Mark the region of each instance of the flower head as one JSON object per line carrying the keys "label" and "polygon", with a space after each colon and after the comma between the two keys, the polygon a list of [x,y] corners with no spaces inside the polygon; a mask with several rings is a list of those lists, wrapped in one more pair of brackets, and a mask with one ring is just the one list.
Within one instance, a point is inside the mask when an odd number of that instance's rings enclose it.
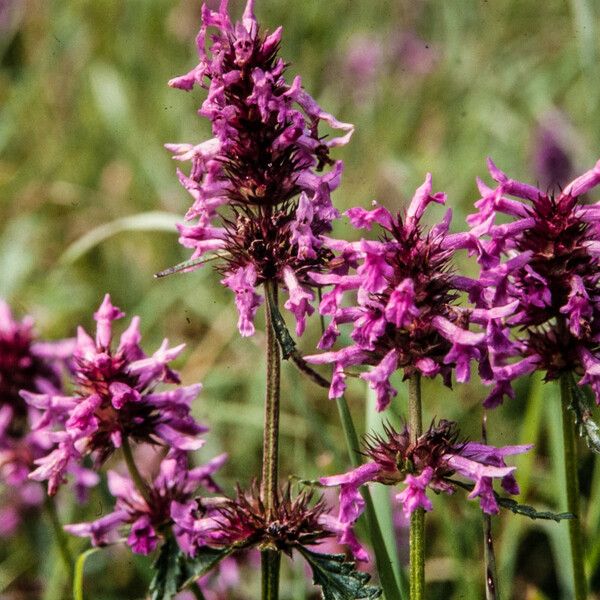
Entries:
{"label": "flower head", "polygon": [[74,357],[73,377],[76,388],[74,396],[66,396],[50,393],[39,394],[22,391],[22,395],[29,404],[44,413],[36,428],[44,431],[58,446],[47,455],[35,461],[39,466],[30,476],[36,480],[49,480],[49,493],[55,493],[70,465],[91,453],[98,465],[104,462],[122,444],[123,436],[135,442],[159,444],[181,450],[195,450],[203,444],[197,435],[207,430],[195,422],[190,413],[190,404],[200,391],[200,384],[167,391],[156,391],[158,383],[179,383],[178,375],[167,366],[183,349],[183,345],[169,349],[167,339],[152,356],[148,357],[140,347],[139,319],[135,317],[121,336],[117,348],[112,350],[112,321],[125,315],[112,304],[108,293],[94,317],[97,324],[95,340],[79,327]]}
{"label": "flower head", "polygon": [[[197,40],[200,63],[190,72],[169,82],[174,87],[190,91],[195,84],[209,91],[199,113],[211,121],[214,138],[199,144],[167,144],[177,161],[192,161],[189,175],[179,172],[180,181],[195,200],[185,217],[198,223],[179,227],[182,245],[195,249],[192,259],[217,250],[226,259],[219,268],[225,276],[222,283],[234,290],[240,315],[239,328],[242,336],[254,333],[253,316],[262,298],[253,290],[267,280],[275,280],[290,291],[290,309],[297,318],[300,334],[313,297],[307,271],[318,270],[331,258],[331,252],[323,246],[323,234],[331,231],[331,220],[338,215],[331,203],[330,194],[339,184],[343,164],[328,157],[330,149],[347,143],[354,128],[323,111],[303,88],[299,76],[289,86],[283,77],[287,64],[277,56],[281,35],[281,28],[270,34],[262,34],[253,12],[253,0],[249,0],[240,23],[232,23],[224,0],[216,12],[203,5],[201,27]],[[320,122],[345,134],[328,139],[318,131]],[[210,48],[206,49],[208,27],[218,30],[210,38]],[[300,292],[304,300],[298,303],[295,298]],[[321,173],[328,164],[333,168],[328,172]]]}
{"label": "flower head", "polygon": [[[114,511],[92,522],[68,525],[64,528],[73,535],[91,538],[94,545],[101,546],[116,541],[119,536],[119,530],[127,528],[128,533],[127,542],[134,552],[147,555],[155,549],[166,528],[172,524],[171,511],[173,504],[188,502],[199,486],[213,492],[219,490],[211,477],[223,464],[228,456],[224,455],[217,456],[205,465],[189,469],[187,456],[185,452],[174,450],[161,463],[159,473],[148,491],[149,502],[144,498],[131,480],[115,471],[109,471],[108,476],[109,491],[116,499]],[[177,538],[179,532],[176,527],[174,531]]]}
{"label": "flower head", "polygon": [[[335,398],[343,393],[343,372],[347,366],[360,364],[375,365],[373,370],[361,375],[377,393],[379,410],[384,410],[396,392],[389,382],[390,376],[397,370],[403,370],[406,379],[416,373],[431,377],[440,374],[449,386],[453,369],[458,381],[468,381],[470,374],[470,360],[485,359],[484,333],[469,332],[469,323],[480,318],[457,306],[456,301],[462,292],[474,293],[477,283],[465,277],[454,276],[451,261],[455,250],[462,247],[471,248],[474,242],[469,234],[449,234],[451,211],[447,212],[442,222],[425,232],[420,222],[429,202],[445,203],[445,195],[441,193],[432,194],[430,174],[424,183],[416,192],[405,215],[394,216],[382,206],[369,211],[355,207],[346,212],[355,228],[370,229],[376,224],[385,232],[381,240],[345,243],[333,242],[344,260],[358,264],[355,274],[311,274],[319,284],[333,286],[332,290],[324,295],[320,308],[322,314],[331,315],[332,320],[318,347],[325,349],[330,348],[339,333],[339,325],[351,322],[353,345],[344,349],[308,357],[307,361],[315,363],[333,362],[336,366],[330,396]],[[357,305],[348,307],[343,302],[346,291],[356,291]]]}
{"label": "flower head", "polygon": [[[481,307],[490,309],[488,344],[493,373],[489,380],[496,385],[487,401],[488,407],[500,403],[504,394],[512,396],[511,381],[519,376],[537,370],[545,371],[547,380],[558,379],[563,373],[572,372],[582,375],[581,384],[590,384],[600,402],[600,229],[598,225],[600,202],[588,204],[583,195],[600,183],[600,161],[594,168],[572,181],[559,193],[547,193],[533,186],[510,179],[489,160],[490,173],[498,185],[493,190],[480,182],[482,197],[476,204],[478,212],[467,219],[482,238],[479,244],[479,261],[482,267],[480,280],[485,291],[480,298]],[[509,222],[495,223],[499,214],[508,215]]]}
{"label": "flower head", "polygon": [[457,423],[441,420],[436,425],[432,423],[431,427],[412,444],[407,427],[399,432],[388,426],[384,429],[384,435],[368,435],[365,453],[369,460],[365,464],[346,473],[320,479],[324,486],[340,486],[340,506],[338,519],[345,533],[352,528],[365,506],[359,488],[370,481],[388,485],[405,485],[404,489],[395,496],[407,517],[419,507],[429,512],[433,507],[427,494],[428,490],[450,494],[454,493],[457,483],[451,478],[457,474],[475,483],[468,498],[479,497],[482,510],[492,515],[499,511],[492,484],[494,479],[500,479],[503,488],[510,494],[518,494],[518,488],[513,475],[515,468],[507,466],[504,460],[506,456],[526,452],[531,446],[511,446],[498,448],[477,443],[460,441]]}
{"label": "flower head", "polygon": [[[232,499],[225,499],[220,503],[212,505],[211,510],[207,512],[207,507],[202,501],[190,504],[174,516],[176,525],[189,535],[191,555],[202,546],[220,547],[234,546],[238,549],[264,548],[277,549],[291,555],[293,549],[302,546],[313,546],[340,533],[339,520],[329,513],[329,509],[322,498],[315,499],[312,490],[306,490],[293,497],[289,485],[280,493],[275,508],[269,513],[265,508],[257,486],[253,485],[249,491],[244,491],[238,487],[236,497]],[[366,559],[366,554],[352,533],[340,541],[345,544],[352,550],[358,559]]]}

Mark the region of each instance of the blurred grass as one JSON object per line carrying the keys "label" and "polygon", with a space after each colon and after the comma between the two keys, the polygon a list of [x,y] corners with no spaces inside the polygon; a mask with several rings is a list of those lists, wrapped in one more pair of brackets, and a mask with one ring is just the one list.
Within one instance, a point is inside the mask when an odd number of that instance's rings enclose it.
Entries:
{"label": "blurred grass", "polygon": [[[195,65],[194,43],[200,4],[194,0],[15,0],[0,2],[5,12],[0,21],[0,293],[21,313],[34,313],[40,332],[49,337],[71,335],[77,322],[89,327],[92,311],[106,291],[130,314],[140,314],[147,347],[156,346],[164,336],[189,343],[186,356],[179,362],[186,384],[200,379],[206,384],[195,411],[213,428],[200,460],[224,449],[232,454],[223,479],[226,489],[259,471],[263,373],[257,362],[263,338],[239,339],[232,296],[219,286],[219,277],[208,269],[158,282],[152,274],[187,257],[172,231],[123,231],[85,249],[74,261],[59,261],[66,251],[97,227],[113,228],[152,210],[182,216],[190,202],[175,178],[175,167],[162,145],[166,142],[199,141],[209,136],[209,126],[194,114],[202,97],[169,89],[165,81]],[[597,160],[600,146],[600,89],[598,85],[599,5],[591,0],[493,0],[420,0],[341,0],[293,2],[257,0],[257,14],[267,29],[284,26],[282,54],[291,64],[289,74],[301,73],[305,86],[332,114],[357,125],[353,143],[334,154],[346,161],[345,177],[334,199],[340,209],[377,200],[394,209],[404,206],[428,170],[433,173],[434,189],[448,192],[456,229],[461,229],[477,195],[474,179],[485,174],[485,156],[492,155],[499,166],[516,178],[536,181],[532,165],[537,130],[549,114],[561,114],[567,126],[565,148],[579,172]],[[556,423],[550,386],[522,383],[518,398],[490,414],[490,443],[511,444],[537,437],[535,453],[517,460],[525,481],[522,499],[558,510],[564,506],[556,491],[561,472],[551,451]],[[334,407],[320,390],[285,366],[282,471],[310,478],[344,467],[344,446]],[[480,523],[476,507],[458,498],[440,498],[428,522],[428,574],[434,575],[430,598],[480,598],[482,593]],[[506,514],[495,520],[505,598],[561,598],[560,586],[568,579],[561,566],[566,527],[552,523],[542,526]],[[441,417],[459,420],[465,433],[478,437],[482,389],[477,381],[451,391],[429,382],[425,387],[425,420]],[[134,583],[146,563],[127,559],[119,579],[103,577],[115,555],[90,560],[95,597],[122,598],[124,589],[141,591]],[[590,541],[596,540],[600,525],[600,477],[596,466],[593,486],[585,486]],[[348,66],[353,49],[361,43],[379,52],[375,67],[367,78]],[[354,415],[364,414],[364,386],[352,380],[348,397]],[[14,572],[15,553],[0,564],[2,583]],[[315,322],[301,345],[311,352],[319,331]],[[582,481],[591,478],[593,462],[583,448]],[[591,562],[598,590],[600,551],[596,542]],[[291,597],[303,597],[297,575]],[[231,2],[233,12],[240,15],[241,1]],[[461,266],[473,271],[472,263],[462,258]],[[348,235],[345,222],[335,232]],[[26,553],[20,567],[28,566]]]}

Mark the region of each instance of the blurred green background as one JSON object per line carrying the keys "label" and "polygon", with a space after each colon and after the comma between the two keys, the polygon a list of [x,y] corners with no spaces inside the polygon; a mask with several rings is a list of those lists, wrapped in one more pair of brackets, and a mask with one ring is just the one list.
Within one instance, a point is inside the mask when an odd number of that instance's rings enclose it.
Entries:
{"label": "blurred green background", "polygon": [[[167,335],[173,343],[188,342],[187,351],[178,363],[185,383],[201,380],[206,386],[194,410],[213,429],[200,461],[226,449],[232,457],[220,478],[227,490],[259,471],[264,373],[257,360],[265,340],[260,332],[249,340],[238,337],[233,299],[210,268],[157,281],[152,274],[188,257],[178,244],[174,226],[190,204],[164,142],[198,142],[209,137],[209,125],[195,114],[204,96],[170,89],[166,80],[188,71],[197,62],[194,40],[199,24],[199,0],[0,0],[0,291],[19,315],[34,314],[40,333],[49,338],[71,335],[78,323],[90,328],[92,313],[107,290],[128,315],[140,314],[148,351]],[[328,112],[357,126],[351,143],[333,154],[346,162],[345,176],[333,200],[340,209],[377,200],[393,209],[404,207],[428,170],[433,174],[434,189],[447,191],[458,231],[477,197],[476,175],[488,180],[484,159],[489,155],[513,177],[545,185],[549,165],[573,175],[591,167],[600,155],[599,3],[593,0],[302,0],[257,0],[257,14],[265,30],[284,25],[282,55],[290,64],[288,78],[301,73],[306,88]],[[556,451],[560,444],[560,411],[554,386],[522,380],[518,398],[489,414],[490,443],[536,442],[536,451],[517,460],[522,501],[558,511],[564,509]],[[567,527],[504,514],[494,521],[503,597],[519,599],[568,598]],[[321,391],[285,365],[282,428],[282,473],[311,478],[347,467],[345,449],[334,406]],[[483,597],[481,525],[477,504],[457,498],[439,498],[428,522],[428,575],[431,598],[474,599]],[[38,574],[35,553],[19,538],[10,542],[0,564],[0,598],[61,598],[51,560]],[[90,559],[89,597],[107,599],[142,597],[149,562],[118,551]],[[476,378],[473,383],[450,391],[436,384],[425,386],[425,417],[455,418],[474,439],[479,436],[483,390]],[[587,449],[582,448],[581,476],[589,563],[596,591],[600,589],[600,471]],[[347,396],[361,429],[378,421],[368,409],[363,385],[354,381]],[[301,567],[296,564],[287,577],[282,598],[306,598]],[[242,590],[227,597],[254,597],[255,574],[247,572]],[[319,333],[316,320],[300,344],[311,353]],[[18,586],[37,572],[39,592],[25,592]],[[407,530],[399,529],[399,554],[406,554]],[[35,540],[38,554],[49,543],[42,533]],[[231,0],[232,14],[240,16],[243,2]],[[474,265],[465,256],[461,268],[474,273]],[[351,236],[344,220],[335,233]],[[400,393],[395,417],[403,414],[403,399]],[[431,209],[435,219],[443,210]]]}

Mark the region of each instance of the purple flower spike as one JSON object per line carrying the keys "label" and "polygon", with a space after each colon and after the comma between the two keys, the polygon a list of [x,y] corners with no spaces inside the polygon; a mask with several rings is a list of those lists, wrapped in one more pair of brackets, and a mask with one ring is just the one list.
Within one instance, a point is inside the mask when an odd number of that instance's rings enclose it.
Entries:
{"label": "purple flower spike", "polygon": [[[205,465],[190,470],[185,452],[174,450],[161,462],[159,474],[148,491],[151,503],[147,503],[130,479],[114,471],[108,472],[108,483],[110,492],[116,499],[114,511],[93,522],[67,525],[63,528],[70,533],[80,537],[90,537],[94,546],[101,546],[118,541],[120,529],[128,527],[127,543],[135,553],[147,555],[157,547],[165,527],[172,524],[171,512],[174,506],[182,506],[191,501],[193,493],[201,486],[210,491],[219,491],[211,477],[227,460],[227,455],[220,455]],[[185,549],[185,534],[175,526],[174,533]]]}
{"label": "purple flower spike", "polygon": [[200,391],[201,385],[197,384],[168,391],[156,391],[155,387],[160,383],[179,383],[178,375],[167,366],[183,349],[183,345],[169,349],[167,339],[151,357],[146,356],[140,346],[139,319],[134,318],[130,326],[122,335],[115,351],[111,350],[112,321],[125,315],[113,306],[107,293],[100,308],[94,315],[97,325],[96,342],[80,327],[74,352],[73,378],[77,389],[75,395],[69,397],[50,392],[43,394],[22,392],[22,397],[31,407],[43,411],[35,429],[57,443],[57,447],[36,461],[39,466],[30,476],[36,480],[48,480],[49,494],[54,494],[64,479],[66,471],[88,454],[92,454],[97,465],[103,463],[122,442],[124,436],[135,442],[146,442],[184,450],[195,450],[204,443],[197,435],[207,430],[193,419],[190,413],[190,405]]}
{"label": "purple flower spike", "polygon": [[[490,175],[498,184],[495,189],[480,185],[483,197],[475,204],[480,211],[468,219],[474,227],[471,234],[480,238],[478,245],[484,291],[478,301],[479,307],[488,313],[487,340],[491,369],[487,381],[495,386],[485,404],[489,407],[500,404],[504,395],[513,396],[511,382],[519,376],[538,370],[546,372],[546,380],[554,380],[569,372],[581,376],[580,385],[590,384],[600,404],[600,381],[595,373],[595,366],[600,364],[600,266],[598,250],[600,246],[600,229],[598,225],[600,202],[587,203],[582,196],[600,183],[600,160],[593,168],[571,182],[559,193],[553,194],[511,179],[489,160]],[[508,215],[510,222],[496,225],[495,221],[498,214]],[[488,224],[484,231],[480,225],[484,220]]]}
{"label": "purple flower spike", "polygon": [[[479,314],[477,319],[470,318],[474,311],[458,307],[457,300],[463,291],[476,298],[481,294],[481,284],[468,278],[453,276],[451,262],[455,250],[462,248],[472,251],[476,246],[476,238],[469,234],[448,234],[451,212],[447,212],[442,222],[426,233],[419,222],[430,203],[445,204],[445,193],[432,193],[431,177],[429,173],[422,186],[418,188],[404,216],[398,214],[395,218],[386,208],[378,206],[370,211],[360,208],[352,208],[346,213],[354,227],[370,229],[376,223],[385,234],[379,241],[341,242],[328,239],[327,246],[341,255],[336,260],[347,264],[348,270],[356,264],[356,273],[314,274],[313,279],[320,285],[332,285],[333,289],[324,295],[320,307],[321,315],[331,315],[332,319],[319,345],[323,350],[332,346],[342,324],[353,323],[351,337],[355,344],[341,350],[306,357],[307,362],[318,363],[331,362],[336,364],[329,397],[339,397],[344,390],[343,370],[349,366],[363,364],[376,366],[373,370],[361,375],[377,393],[377,409],[384,410],[396,393],[389,380],[395,370],[402,370],[406,379],[417,373],[430,377],[441,374],[446,385],[451,385],[452,370],[460,382],[469,380],[471,360],[478,360],[485,366],[487,359],[486,333],[469,331],[470,322],[485,326],[488,320],[486,313]],[[356,306],[343,305],[344,294],[349,291],[356,291]]]}
{"label": "purple flower spike", "polygon": [[370,461],[344,474],[321,478],[323,486],[340,486],[340,505],[338,519],[338,534],[347,534],[364,510],[364,503],[358,487],[370,482],[392,485],[402,484],[406,487],[395,496],[407,518],[419,507],[427,511],[432,510],[432,503],[427,494],[428,489],[452,495],[457,487],[452,478],[457,474],[474,483],[469,499],[479,497],[481,509],[488,514],[498,513],[498,507],[493,488],[493,479],[500,479],[503,487],[509,494],[518,494],[518,487],[513,475],[515,468],[507,466],[504,460],[505,456],[523,453],[529,450],[532,446],[511,446],[498,448],[478,443],[460,441],[457,423],[441,420],[436,425],[432,425],[415,443],[411,443],[408,429],[398,432],[388,426],[382,435],[368,435],[365,453]]}
{"label": "purple flower spike", "polygon": [[[254,1],[248,0],[241,22],[234,23],[228,13],[228,2],[221,2],[218,12],[203,6],[201,27],[197,40],[200,62],[192,71],[169,82],[170,86],[189,91],[198,85],[208,91],[199,113],[211,121],[213,138],[199,144],[167,144],[175,160],[192,162],[189,175],[178,171],[179,179],[194,201],[185,218],[197,223],[179,227],[181,244],[194,250],[192,259],[214,251],[225,260],[216,268],[225,275],[221,283],[234,290],[240,317],[238,325],[242,336],[254,334],[253,318],[262,299],[254,289],[270,279],[288,290],[289,298],[284,306],[296,316],[298,336],[305,330],[305,317],[313,312],[314,282],[308,275],[308,271],[319,272],[327,267],[333,253],[324,244],[324,235],[331,231],[331,221],[339,215],[331,203],[331,193],[340,183],[342,163],[329,158],[330,149],[346,144],[352,135],[353,126],[339,121],[321,108],[303,88],[300,77],[295,77],[290,86],[283,77],[287,64],[277,56],[281,37],[281,27],[270,35],[262,33],[253,11]],[[321,123],[342,132],[340,136],[328,138],[318,131]],[[208,28],[215,28],[216,32],[209,36]]]}

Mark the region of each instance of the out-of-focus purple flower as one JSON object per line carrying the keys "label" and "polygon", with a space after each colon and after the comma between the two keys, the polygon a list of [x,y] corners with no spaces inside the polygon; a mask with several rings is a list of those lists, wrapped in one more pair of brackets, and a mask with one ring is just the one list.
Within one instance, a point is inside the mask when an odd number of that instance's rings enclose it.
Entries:
{"label": "out-of-focus purple flower", "polygon": [[[426,233],[419,223],[428,203],[445,203],[445,193],[432,194],[430,174],[416,192],[405,215],[394,216],[382,206],[369,211],[361,208],[352,208],[346,213],[355,227],[370,230],[376,223],[385,233],[379,241],[341,242],[335,240],[331,243],[344,259],[358,264],[356,271],[346,275],[313,273],[313,277],[318,284],[334,286],[323,297],[320,307],[321,314],[331,315],[332,320],[319,344],[322,349],[331,348],[343,323],[352,323],[353,346],[305,358],[312,363],[335,363],[335,370],[329,397],[339,397],[344,391],[344,368],[359,364],[376,365],[372,371],[361,375],[377,393],[377,410],[384,410],[396,392],[388,381],[397,369],[403,370],[406,379],[417,372],[430,378],[440,374],[446,385],[450,385],[453,369],[459,382],[468,381],[470,374],[470,362],[477,359],[485,369],[486,359],[485,332],[469,332],[469,322],[486,323],[486,316],[459,307],[456,301],[462,292],[477,295],[479,283],[469,278],[454,276],[450,261],[458,248],[475,249],[477,239],[469,234],[449,234],[451,214],[449,209],[443,220]],[[356,291],[357,306],[348,306],[343,300],[347,291]]]}
{"label": "out-of-focus purple flower", "polygon": [[[74,535],[91,538],[93,545],[100,546],[118,541],[120,530],[126,529],[128,544],[135,553],[147,555],[155,549],[166,529],[172,525],[171,511],[174,504],[183,504],[190,501],[192,495],[201,486],[210,491],[220,491],[211,477],[224,463],[228,457],[224,454],[216,457],[204,465],[189,469],[187,455],[184,451],[174,450],[161,462],[159,474],[148,489],[149,502],[147,502],[131,480],[115,471],[108,471],[108,484],[110,492],[116,499],[114,511],[92,522],[66,525],[65,530]],[[176,527],[172,530],[177,538],[184,534]],[[185,540],[181,544],[185,548]]]}
{"label": "out-of-focus purple flower", "polygon": [[112,321],[125,315],[113,305],[108,294],[94,317],[97,323],[96,338],[92,338],[79,327],[74,357],[73,378],[77,388],[74,396],[64,396],[48,391],[44,393],[20,392],[30,406],[42,412],[35,429],[43,432],[58,446],[49,453],[35,462],[40,466],[30,475],[35,480],[48,480],[49,494],[54,494],[64,480],[65,472],[86,455],[92,454],[98,466],[116,449],[120,447],[124,436],[133,441],[160,444],[180,450],[196,450],[204,443],[197,435],[207,430],[194,420],[190,413],[190,405],[202,388],[199,384],[166,391],[156,391],[158,383],[179,383],[178,375],[167,366],[183,349],[183,345],[169,348],[167,339],[151,357],[146,356],[140,346],[139,318],[134,317],[129,327],[122,333],[117,350],[111,350]]}
{"label": "out-of-focus purple flower", "polygon": [[[476,204],[478,212],[467,219],[481,239],[478,246],[482,288],[479,304],[489,315],[487,340],[492,370],[487,381],[496,385],[486,402],[487,407],[499,404],[504,395],[513,396],[511,382],[518,377],[538,370],[545,371],[547,380],[557,379],[564,373],[572,372],[582,376],[581,385],[590,384],[600,404],[600,258],[600,202],[588,203],[581,197],[600,183],[600,160],[593,168],[571,182],[559,193],[553,194],[511,179],[489,160],[489,170],[497,185],[493,190],[479,181],[482,197]],[[495,221],[499,214],[507,215],[510,221],[498,225]]]}
{"label": "out-of-focus purple flower", "polygon": [[407,72],[419,75],[425,75],[431,72],[434,68],[439,59],[440,55],[439,49],[421,38],[415,32],[408,30],[404,30],[396,33],[392,41],[392,54],[391,58],[394,63],[400,66],[401,71],[405,73]]}
{"label": "out-of-focus purple flower", "polygon": [[567,125],[563,116],[558,113],[546,117],[536,131],[534,141],[533,166],[535,175],[541,189],[551,190],[563,187],[573,178],[573,166],[564,141]]}
{"label": "out-of-focus purple flower", "polygon": [[492,515],[499,511],[492,484],[494,479],[500,479],[503,488],[510,494],[519,494],[513,474],[515,467],[508,467],[503,459],[507,456],[528,451],[532,446],[510,446],[498,448],[477,443],[460,441],[456,423],[440,420],[437,425],[432,425],[415,443],[411,443],[408,429],[398,432],[386,426],[384,436],[372,435],[367,438],[366,455],[370,461],[344,474],[321,478],[323,486],[340,486],[340,504],[338,522],[344,535],[348,533],[364,510],[364,501],[359,491],[360,487],[369,482],[376,482],[388,485],[404,484],[405,488],[395,496],[407,518],[419,507],[427,511],[432,509],[431,501],[427,494],[428,490],[450,494],[454,493],[456,486],[451,479],[456,473],[475,484],[468,498],[479,497],[481,510]]}
{"label": "out-of-focus purple flower", "polygon": [[[199,113],[211,121],[214,138],[199,144],[167,144],[177,161],[192,161],[189,176],[178,170],[179,180],[195,200],[185,218],[197,223],[179,227],[181,244],[194,250],[192,259],[216,252],[224,259],[218,268],[225,276],[221,282],[234,291],[240,315],[239,326],[241,336],[253,335],[253,317],[262,298],[253,290],[267,280],[276,281],[291,293],[287,306],[297,319],[299,335],[303,329],[306,315],[310,314],[313,282],[307,276],[308,271],[319,271],[331,259],[331,251],[324,247],[323,236],[331,230],[331,222],[337,215],[329,195],[339,184],[343,164],[328,157],[330,149],[347,143],[354,128],[325,112],[303,88],[299,76],[289,86],[284,79],[285,63],[277,54],[281,37],[281,27],[270,35],[262,34],[253,12],[254,0],[248,0],[241,22],[232,23],[224,0],[217,12],[203,5],[201,27],[197,40],[200,62],[192,71],[169,82],[170,86],[190,91],[196,84],[208,91]],[[318,130],[321,123],[343,132],[339,137],[326,138]],[[217,28],[209,39],[209,50],[206,46],[208,28]],[[328,165],[332,167],[328,172],[321,172]]]}

